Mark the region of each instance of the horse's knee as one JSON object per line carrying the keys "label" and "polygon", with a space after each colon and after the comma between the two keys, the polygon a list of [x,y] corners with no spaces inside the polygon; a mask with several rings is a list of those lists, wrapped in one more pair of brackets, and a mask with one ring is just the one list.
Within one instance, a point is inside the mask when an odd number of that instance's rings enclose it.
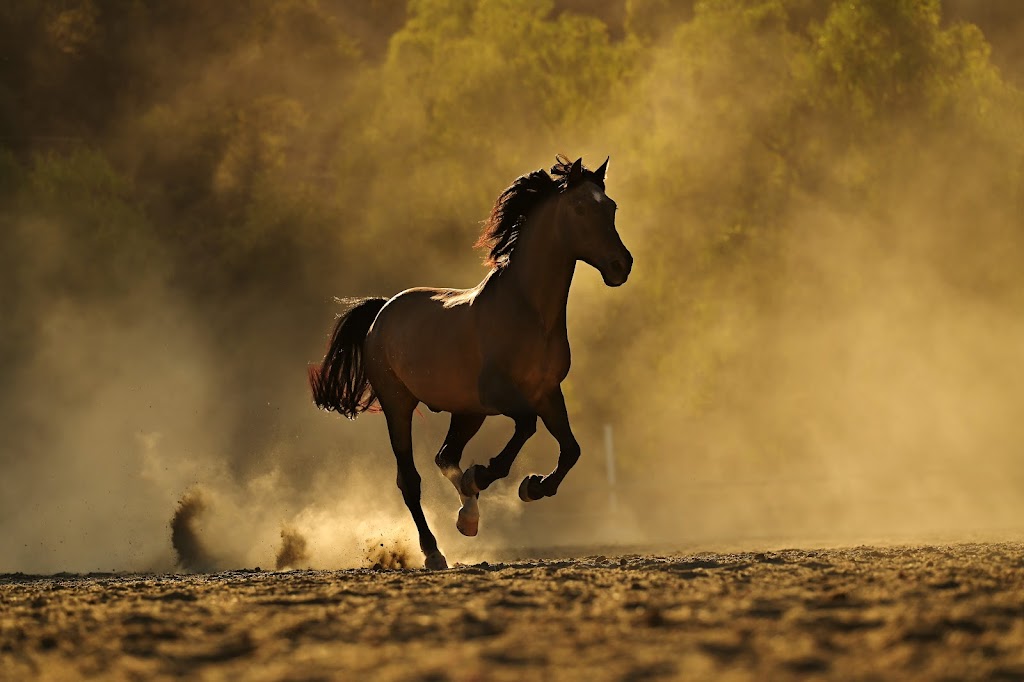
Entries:
{"label": "horse's knee", "polygon": [[516,420],[516,429],[523,438],[530,438],[537,432],[537,418],[534,414],[533,416]]}

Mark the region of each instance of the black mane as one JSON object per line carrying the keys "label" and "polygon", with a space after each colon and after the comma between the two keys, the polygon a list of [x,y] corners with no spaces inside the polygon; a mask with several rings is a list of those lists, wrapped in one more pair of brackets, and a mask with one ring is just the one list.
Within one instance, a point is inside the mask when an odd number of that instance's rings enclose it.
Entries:
{"label": "black mane", "polygon": [[[558,155],[555,164],[549,172],[540,169],[519,177],[498,196],[476,245],[489,250],[485,264],[497,268],[504,267],[509,261],[526,218],[532,210],[548,198],[569,188],[569,177],[572,164],[566,156]],[[581,181],[591,181],[604,189],[604,182],[595,172],[584,168]]]}

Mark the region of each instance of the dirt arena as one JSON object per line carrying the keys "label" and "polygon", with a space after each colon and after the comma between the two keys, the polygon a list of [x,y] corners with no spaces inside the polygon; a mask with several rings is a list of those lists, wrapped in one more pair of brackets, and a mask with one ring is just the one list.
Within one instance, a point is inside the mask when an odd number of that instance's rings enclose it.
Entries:
{"label": "dirt arena", "polygon": [[585,558],[524,560],[456,567],[450,570],[239,571],[191,575],[0,576],[0,679],[103,679],[391,680],[654,679],[977,679],[1024,680],[1024,543],[910,547],[797,550],[731,554],[590,556]]}

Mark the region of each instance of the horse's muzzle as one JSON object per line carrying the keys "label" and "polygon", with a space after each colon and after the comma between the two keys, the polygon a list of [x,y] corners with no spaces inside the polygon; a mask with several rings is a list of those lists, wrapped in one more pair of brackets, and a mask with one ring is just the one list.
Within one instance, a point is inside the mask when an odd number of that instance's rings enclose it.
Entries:
{"label": "horse's muzzle", "polygon": [[623,257],[614,259],[600,270],[605,284],[611,287],[616,287],[620,286],[626,282],[631,271],[633,260],[631,254],[627,251]]}

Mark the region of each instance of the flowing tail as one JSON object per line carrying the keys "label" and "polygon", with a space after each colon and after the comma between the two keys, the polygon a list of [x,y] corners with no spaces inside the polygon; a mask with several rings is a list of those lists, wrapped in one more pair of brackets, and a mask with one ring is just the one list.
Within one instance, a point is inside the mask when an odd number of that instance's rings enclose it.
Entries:
{"label": "flowing tail", "polygon": [[327,352],[322,363],[318,365],[309,365],[308,374],[314,402],[321,409],[338,412],[351,420],[374,405],[376,395],[366,376],[363,358],[363,343],[377,315],[388,300],[383,298],[365,298],[345,301],[356,304],[340,316],[333,331]]}

